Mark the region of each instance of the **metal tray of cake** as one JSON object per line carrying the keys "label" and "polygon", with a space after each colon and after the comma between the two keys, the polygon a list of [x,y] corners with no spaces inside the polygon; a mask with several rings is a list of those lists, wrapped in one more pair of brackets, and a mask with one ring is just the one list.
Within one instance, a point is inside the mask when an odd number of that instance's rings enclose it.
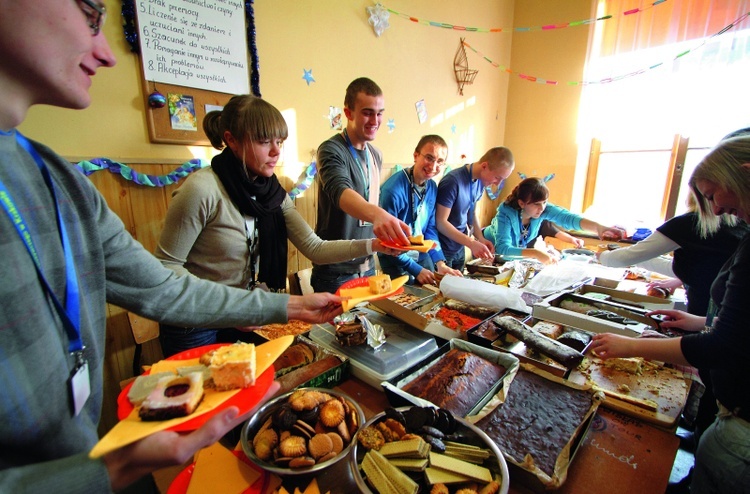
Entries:
{"label": "metal tray of cake", "polygon": [[402,293],[387,298],[391,301],[407,309],[415,309],[431,301],[436,297],[437,293],[431,290],[411,285],[405,285]]}
{"label": "metal tray of cake", "polygon": [[519,367],[519,359],[513,355],[473,344],[455,337],[440,348],[436,353],[399,375],[394,377],[386,382],[381,383],[390,404],[395,407],[409,405],[423,406],[430,401],[413,395],[402,389],[419,377],[434,365],[438,365],[440,361],[449,350],[456,349],[471,353],[497,364],[506,369],[503,376],[491,385],[488,389],[477,401],[464,416],[468,416],[478,413],[486,404],[492,398],[496,395],[501,388],[509,386]]}

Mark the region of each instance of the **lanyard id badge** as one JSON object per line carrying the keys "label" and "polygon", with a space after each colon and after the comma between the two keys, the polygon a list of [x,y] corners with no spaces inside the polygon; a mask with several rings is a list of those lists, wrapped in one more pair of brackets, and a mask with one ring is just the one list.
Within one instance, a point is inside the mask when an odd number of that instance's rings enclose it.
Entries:
{"label": "lanyard id badge", "polygon": [[68,385],[72,411],[74,416],[79,415],[91,393],[90,384],[89,367],[87,362],[83,355],[83,350],[76,352],[76,364],[68,381]]}
{"label": "lanyard id badge", "polygon": [[11,131],[19,145],[31,155],[39,169],[51,194],[55,208],[59,232],[65,259],[66,286],[65,291],[65,304],[61,302],[44,275],[40,259],[31,237],[29,229],[5,185],[0,180],[0,201],[31,257],[36,269],[39,279],[49,296],[62,321],[68,340],[68,353],[75,360],[68,383],[68,389],[71,401],[71,410],[74,416],[79,414],[90,395],[90,381],[88,364],[84,356],[84,347],[81,336],[80,323],[80,300],[79,287],[73,257],[72,249],[60,208],[57,201],[53,181],[43,160],[30,141],[16,131]]}
{"label": "lanyard id badge", "polygon": [[[364,193],[363,197],[368,201],[377,205],[378,201],[376,200],[373,202],[371,186],[372,179],[371,172],[372,166],[370,160],[370,152],[365,144],[365,167],[361,163],[345,128],[343,135],[350,153],[358,167],[359,171],[362,176],[364,187]],[[372,223],[359,219],[359,226],[362,227],[372,226]],[[375,191],[378,192],[377,186]]]}

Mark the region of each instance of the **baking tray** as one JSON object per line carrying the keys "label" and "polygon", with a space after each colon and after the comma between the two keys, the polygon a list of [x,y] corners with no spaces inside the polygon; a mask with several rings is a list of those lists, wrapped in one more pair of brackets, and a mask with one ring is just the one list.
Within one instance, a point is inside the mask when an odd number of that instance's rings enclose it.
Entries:
{"label": "baking tray", "polygon": [[505,331],[496,326],[491,320],[498,316],[510,316],[515,318],[522,322],[526,322],[531,316],[530,314],[520,311],[512,309],[506,309],[489,319],[484,321],[467,332],[467,338],[469,342],[486,347],[491,347],[493,343],[504,335]]}
{"label": "baking tray", "polygon": [[[567,378],[571,371],[561,364],[550,358],[529,349],[525,343],[508,334],[504,333],[490,345],[494,349],[507,352],[517,357],[523,363],[530,364],[544,371],[561,378]],[[563,327],[563,333],[571,331],[580,331],[592,335],[591,332],[561,324]],[[523,322],[533,328],[536,323],[545,321],[532,317]]]}
{"label": "baking tray", "polygon": [[506,370],[503,376],[495,383],[489,389],[464,416],[469,416],[477,413],[501,388],[509,386],[519,366],[519,360],[513,355],[482,347],[460,339],[452,339],[447,344],[442,346],[437,353],[406,372],[384,383],[383,388],[391,406],[422,405],[428,400],[415,396],[403,391],[403,387],[419,377],[432,366],[437,364],[442,357],[451,349],[456,349],[472,353],[503,366]]}
{"label": "baking tray", "polygon": [[[406,309],[413,310],[433,300],[438,295],[435,291],[411,285],[404,285],[404,293],[388,297],[388,301],[398,304]],[[404,303],[404,299],[408,299],[408,303]]]}
{"label": "baking tray", "polygon": [[474,327],[468,328],[464,331],[455,330],[448,327],[433,315],[444,303],[446,299],[436,294],[430,300],[426,301],[411,309],[396,303],[389,299],[384,299],[371,301],[370,304],[385,313],[415,328],[447,341],[456,338],[463,339],[467,339],[467,332]]}
{"label": "baking tray", "polygon": [[[514,378],[518,378],[518,374],[529,373],[565,387],[592,395],[592,403],[581,423],[576,428],[558,457],[555,469],[552,476],[526,463],[526,459],[516,459],[503,450],[513,480],[536,492],[540,493],[560,488],[564,483],[567,477],[567,472],[587,434],[597,410],[604,399],[602,393],[596,391],[590,386],[583,386],[566,381],[527,364],[521,364],[520,369]],[[511,384],[506,396],[500,395],[491,401],[477,415],[469,417],[469,420],[481,430],[483,430],[481,419],[490,414],[499,406],[505,406],[508,398],[514,391],[513,384]],[[502,450],[503,446],[497,445]]]}
{"label": "baking tray", "polygon": [[[634,374],[605,367],[599,359],[588,355],[579,367],[572,370],[568,377],[568,381],[580,384],[592,384],[595,389],[601,389],[606,396],[603,406],[661,427],[670,429],[675,427],[687,400],[690,387],[690,376],[677,369],[671,368],[657,362],[645,362],[642,374]],[[646,406],[649,402],[653,406]]]}
{"label": "baking tray", "polygon": [[532,311],[532,316],[538,319],[554,322],[595,333],[602,333],[609,332],[632,337],[640,337],[645,329],[653,329],[649,325],[635,321],[624,322],[619,319],[615,320],[595,317],[560,307],[562,301],[569,298],[573,301],[593,306],[593,302],[601,302],[577,294],[570,291],[555,294],[534,305]]}

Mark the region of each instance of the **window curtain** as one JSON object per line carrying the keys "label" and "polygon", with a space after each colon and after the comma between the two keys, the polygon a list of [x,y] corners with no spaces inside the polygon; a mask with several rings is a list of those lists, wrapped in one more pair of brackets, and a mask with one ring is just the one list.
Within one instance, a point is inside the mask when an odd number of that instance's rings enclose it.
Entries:
{"label": "window curtain", "polygon": [[[736,0],[711,1],[703,0],[668,0],[642,12],[601,22],[601,40],[599,48],[599,56],[609,56],[708,37],[718,32],[748,11],[748,2]],[[631,0],[599,0],[599,14],[602,15],[625,12],[637,7],[644,9],[651,6],[653,2],[643,1],[638,3]]]}
{"label": "window curtain", "polygon": [[[674,135],[678,133],[690,137],[690,145],[710,146],[727,133],[738,128],[750,126],[750,100],[747,96],[747,76],[750,72],[750,18],[746,18],[721,34],[716,34],[750,11],[750,0],[670,0],[649,8],[654,3],[629,0],[597,0],[597,16],[612,14],[613,19],[597,22],[591,39],[584,80],[591,83],[583,87],[578,142],[585,143],[593,137],[600,138],[605,148],[626,149],[662,149],[670,146]],[[619,14],[638,7],[646,10],[630,15]],[[615,81],[603,83],[610,78]]]}
{"label": "window curtain", "polygon": [[[688,178],[695,164],[710,147],[731,131],[750,126],[750,100],[747,89],[750,70],[750,17],[737,21],[750,11],[750,0],[671,0],[652,6],[654,1],[622,0],[595,0],[596,17],[613,14],[612,19],[596,22],[591,38],[583,80],[588,82],[582,88],[578,130],[579,153],[578,171],[587,170],[591,138],[600,139],[602,148],[593,204],[588,212],[602,221],[640,223],[656,227],[663,219],[658,216],[667,181],[669,152],[676,134],[690,138],[684,180]],[[633,197],[634,192],[640,199],[623,211],[622,197]],[[637,8],[644,11],[628,15],[621,14]],[[717,34],[733,23],[725,32]]]}

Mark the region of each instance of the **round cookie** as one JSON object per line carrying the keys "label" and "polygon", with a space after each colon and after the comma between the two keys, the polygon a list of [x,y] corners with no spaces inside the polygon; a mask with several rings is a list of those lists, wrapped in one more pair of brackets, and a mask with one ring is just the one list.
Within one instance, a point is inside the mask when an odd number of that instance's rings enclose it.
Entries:
{"label": "round cookie", "polygon": [[330,460],[329,459],[335,458],[337,455],[338,454],[332,451],[326,455],[325,455],[318,460],[319,464],[320,463]]}
{"label": "round cookie", "polygon": [[381,432],[376,428],[372,426],[367,426],[358,433],[358,439],[360,444],[367,449],[371,449],[378,450],[385,444],[385,440]]}
{"label": "round cookie", "polygon": [[331,438],[333,447],[333,451],[337,454],[341,452],[344,448],[344,444],[343,440],[340,435],[334,432],[330,432],[326,434]]}
{"label": "round cookie", "polygon": [[279,449],[282,456],[296,458],[302,456],[307,452],[307,448],[305,438],[293,435],[280,442]]}
{"label": "round cookie", "polygon": [[309,467],[315,465],[315,461],[313,458],[306,456],[301,456],[292,459],[289,463],[289,468],[302,468]]}
{"label": "round cookie", "polygon": [[345,412],[343,404],[337,400],[329,400],[320,407],[319,420],[327,427],[336,427],[345,419]]}
{"label": "round cookie", "polygon": [[310,439],[308,446],[309,453],[313,458],[317,460],[333,451],[333,443],[330,437],[326,434],[317,434]]}

